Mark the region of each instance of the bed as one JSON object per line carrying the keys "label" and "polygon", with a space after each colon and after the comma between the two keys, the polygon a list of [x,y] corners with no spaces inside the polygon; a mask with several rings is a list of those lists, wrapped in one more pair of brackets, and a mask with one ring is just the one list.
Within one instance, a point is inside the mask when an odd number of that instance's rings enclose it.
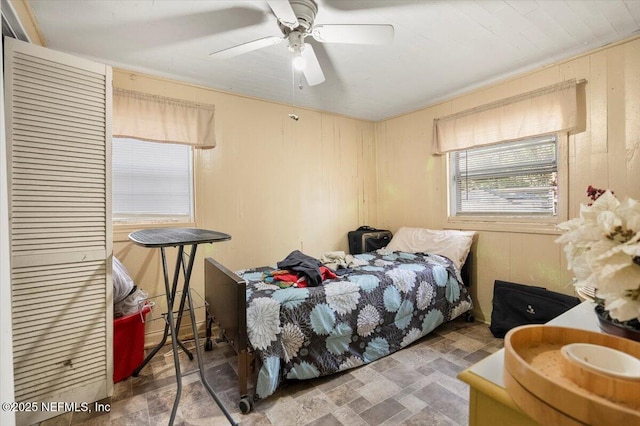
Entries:
{"label": "bed", "polygon": [[[469,321],[472,302],[466,284],[468,280],[469,251],[474,233],[462,231],[435,231],[416,228],[401,228],[386,248],[353,256],[360,265],[351,267],[340,276],[323,281],[321,286],[301,288],[283,288],[266,280],[273,267],[254,268],[233,272],[212,258],[205,259],[205,298],[209,306],[207,310],[207,338],[206,349],[210,349],[211,325],[216,321],[220,332],[220,339],[228,341],[238,355],[238,375],[241,411],[248,414],[255,400],[267,398],[286,380],[303,380],[332,374],[369,363],[403,348],[431,332],[439,325],[465,314]],[[449,248],[436,247],[439,253],[433,251],[433,234],[427,235],[428,244],[424,244],[424,231],[445,233],[436,237]],[[253,396],[248,394],[249,373],[255,360]],[[462,248],[453,236],[464,236]]]}

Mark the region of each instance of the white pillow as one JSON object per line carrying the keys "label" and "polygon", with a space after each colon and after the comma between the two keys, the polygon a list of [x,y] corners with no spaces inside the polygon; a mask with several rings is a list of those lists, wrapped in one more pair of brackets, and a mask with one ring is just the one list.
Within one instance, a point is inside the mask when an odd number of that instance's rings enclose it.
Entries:
{"label": "white pillow", "polygon": [[421,253],[419,252],[433,253],[444,256],[450,259],[459,270],[464,263],[471,248],[475,231],[443,230],[435,230],[420,228],[401,227],[394,235],[389,244],[385,247],[385,251],[399,251],[411,253]]}

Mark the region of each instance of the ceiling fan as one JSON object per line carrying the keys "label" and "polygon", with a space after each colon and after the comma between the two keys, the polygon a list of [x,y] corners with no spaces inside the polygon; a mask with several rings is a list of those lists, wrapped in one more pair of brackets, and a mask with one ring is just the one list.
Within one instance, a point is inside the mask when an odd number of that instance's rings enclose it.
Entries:
{"label": "ceiling fan", "polygon": [[321,83],[326,80],[312,46],[304,42],[305,37],[312,36],[317,42],[328,43],[377,44],[388,44],[393,40],[394,30],[393,25],[365,24],[325,24],[315,25],[314,21],[319,8],[314,0],[266,0],[277,20],[283,36],[269,36],[211,53],[210,57],[221,58],[229,58],[270,46],[275,45],[287,40],[289,49],[293,54],[293,64],[295,68],[302,71],[309,86],[313,86]]}

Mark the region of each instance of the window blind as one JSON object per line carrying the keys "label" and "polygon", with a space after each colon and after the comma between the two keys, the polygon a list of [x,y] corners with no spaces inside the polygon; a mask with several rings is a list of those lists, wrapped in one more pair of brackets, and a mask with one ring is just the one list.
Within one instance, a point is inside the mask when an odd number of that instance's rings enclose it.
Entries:
{"label": "window blind", "polygon": [[113,138],[113,217],[115,221],[140,220],[161,220],[188,221],[192,220],[192,160],[190,147],[185,145],[158,143],[125,138]]}
{"label": "window blind", "polygon": [[450,154],[454,194],[452,205],[453,214],[458,216],[469,215],[498,215],[521,216],[526,215],[551,216],[556,214],[557,206],[557,150],[555,135],[521,141],[457,151]]}

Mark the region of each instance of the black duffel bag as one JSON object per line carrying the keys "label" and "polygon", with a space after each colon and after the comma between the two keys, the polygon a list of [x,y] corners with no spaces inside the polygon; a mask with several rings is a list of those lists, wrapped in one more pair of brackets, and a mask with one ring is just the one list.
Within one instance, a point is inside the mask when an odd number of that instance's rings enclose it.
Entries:
{"label": "black duffel bag", "polygon": [[543,324],[560,315],[580,303],[578,298],[551,291],[544,288],[519,284],[496,280],[494,284],[493,307],[491,318],[490,330],[495,337],[503,338],[509,330],[520,325],[533,324]]}

